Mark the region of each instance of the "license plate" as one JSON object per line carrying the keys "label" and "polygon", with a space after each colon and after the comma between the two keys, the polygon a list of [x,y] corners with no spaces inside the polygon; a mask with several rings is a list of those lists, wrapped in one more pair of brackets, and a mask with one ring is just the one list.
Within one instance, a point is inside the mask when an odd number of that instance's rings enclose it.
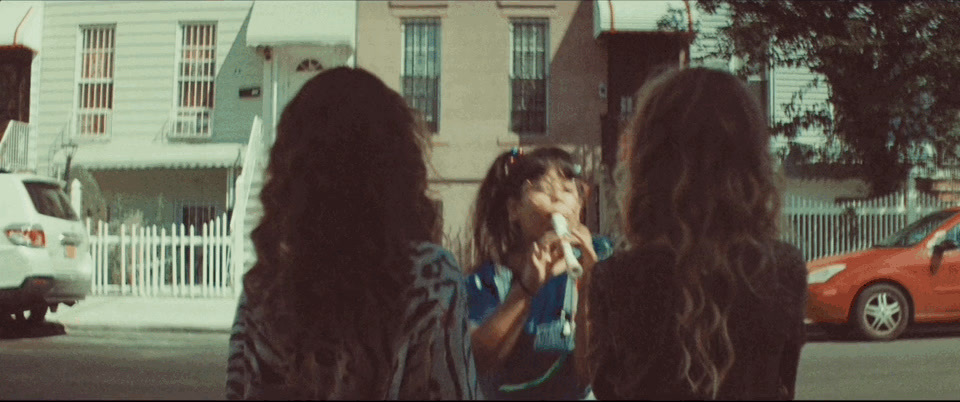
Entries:
{"label": "license plate", "polygon": [[65,246],[65,254],[67,258],[73,259],[77,257],[77,247],[72,245],[69,245]]}

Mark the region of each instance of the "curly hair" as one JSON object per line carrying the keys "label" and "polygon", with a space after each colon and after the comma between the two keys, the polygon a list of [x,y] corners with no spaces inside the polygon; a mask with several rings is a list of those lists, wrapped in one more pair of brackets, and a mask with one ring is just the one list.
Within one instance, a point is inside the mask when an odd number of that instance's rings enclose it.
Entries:
{"label": "curly hair", "polygon": [[[324,71],[308,81],[284,109],[279,122],[275,144],[270,152],[266,181],[260,196],[264,217],[251,235],[258,259],[243,281],[251,306],[251,315],[262,323],[263,336],[288,365],[277,373],[294,389],[305,390],[304,398],[315,398],[337,385],[324,367],[339,361],[317,345],[337,345],[336,350],[359,351],[366,345],[388,345],[402,326],[405,293],[413,281],[411,256],[414,242],[437,242],[440,236],[439,217],[432,200],[426,195],[428,178],[423,126],[401,96],[368,71],[343,67]],[[387,380],[376,367],[389,364],[391,356],[363,356],[371,369],[349,373],[356,384],[365,384],[368,388],[341,392],[347,398],[382,398],[382,388]]]}
{"label": "curly hair", "polygon": [[506,219],[508,215],[508,199],[521,199],[524,182],[538,180],[555,168],[562,177],[575,179],[581,197],[585,197],[586,186],[581,177],[582,169],[578,168],[571,154],[564,150],[556,147],[541,147],[529,153],[514,155],[513,151],[504,152],[496,158],[481,183],[473,209],[472,229],[473,233],[470,261],[461,262],[468,270],[475,271],[484,261],[492,261],[501,265],[505,257],[520,240],[519,230]]}
{"label": "curly hair", "polygon": [[[620,200],[628,248],[665,250],[674,260],[669,282],[678,298],[675,333],[681,344],[679,379],[689,385],[691,392],[704,398],[714,398],[736,359],[728,328],[733,300],[744,289],[759,295],[760,284],[775,268],[772,262],[773,247],[778,238],[780,198],[769,149],[769,132],[759,104],[739,78],[724,72],[701,68],[667,72],[648,82],[638,93],[639,109],[622,133],[618,177],[627,180],[619,186],[622,192]],[[634,342],[635,334],[610,334],[615,344]],[[580,363],[589,362],[585,370],[588,377],[596,368],[588,355]]]}

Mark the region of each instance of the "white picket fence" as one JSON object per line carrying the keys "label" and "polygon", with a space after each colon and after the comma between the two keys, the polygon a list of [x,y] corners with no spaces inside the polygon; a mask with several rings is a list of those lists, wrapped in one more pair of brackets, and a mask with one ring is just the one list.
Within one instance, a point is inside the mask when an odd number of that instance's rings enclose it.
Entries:
{"label": "white picket fence", "polygon": [[232,260],[233,240],[228,228],[227,215],[223,214],[197,229],[193,226],[173,225],[169,227],[127,225],[111,228],[106,222],[100,221],[94,223],[87,221],[87,230],[90,235],[90,249],[94,262],[94,271],[92,279],[92,294],[98,295],[168,296],[181,297],[224,297],[233,295],[234,277]]}
{"label": "white picket fence", "polygon": [[[228,297],[234,295],[241,276],[233,274],[244,267],[233,257],[243,258],[243,242],[236,238],[227,221],[227,214],[223,214],[195,231],[194,226],[172,225],[168,227],[125,225],[111,228],[105,221],[87,222],[95,268],[92,283],[92,293],[98,295],[164,296],[181,297]],[[900,192],[876,199],[838,203],[817,201],[789,196],[783,200],[783,240],[800,247],[807,261],[867,248],[926,214],[952,206],[926,194],[919,194],[910,201]]]}
{"label": "white picket fence", "polygon": [[954,205],[939,200],[927,194],[918,193],[911,199],[906,198],[904,192],[898,192],[890,195],[869,200],[839,203],[816,201],[790,196],[784,198],[783,210],[784,224],[782,229],[783,240],[793,244],[801,249],[807,261],[823,257],[865,249],[886,238],[915,220],[927,214]]}

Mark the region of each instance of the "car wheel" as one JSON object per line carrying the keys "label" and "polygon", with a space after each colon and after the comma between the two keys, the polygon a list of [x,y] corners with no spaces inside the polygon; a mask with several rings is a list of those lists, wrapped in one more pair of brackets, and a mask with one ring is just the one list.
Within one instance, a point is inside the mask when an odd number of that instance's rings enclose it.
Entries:
{"label": "car wheel", "polygon": [[43,322],[48,311],[48,307],[45,305],[35,307],[29,310],[29,316],[26,317],[26,322],[30,324],[38,324]]}
{"label": "car wheel", "polygon": [[894,340],[906,330],[909,320],[910,305],[908,300],[901,290],[891,284],[877,284],[865,289],[857,299],[853,320],[853,327],[857,329],[860,335],[869,340]]}

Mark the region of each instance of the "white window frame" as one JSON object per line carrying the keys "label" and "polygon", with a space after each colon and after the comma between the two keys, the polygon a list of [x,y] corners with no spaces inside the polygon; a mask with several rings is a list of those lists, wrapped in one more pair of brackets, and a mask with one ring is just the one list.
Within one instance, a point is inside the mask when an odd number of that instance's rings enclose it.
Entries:
{"label": "white window frame", "polygon": [[[116,24],[78,25],[77,49],[72,122],[74,126],[73,134],[78,138],[96,140],[107,140],[112,137],[112,119],[115,102]],[[94,47],[88,47],[87,43],[92,43]],[[98,53],[100,57],[95,56],[87,57]],[[98,128],[91,130],[91,125]]]}
{"label": "white window frame", "polygon": [[[550,19],[545,17],[510,18],[509,59],[510,102],[508,111],[509,119],[509,130],[519,135],[534,135],[538,136],[545,135],[549,132],[550,122],[550,105],[549,101],[550,97]],[[544,116],[543,131],[515,130],[516,125],[513,118],[515,94],[513,93],[514,79],[542,79],[544,82],[544,93],[543,110]],[[543,66],[542,77],[525,78],[515,76],[515,71],[514,67],[516,50],[514,46],[515,42],[516,28],[518,24],[532,24],[530,23],[543,24],[543,38],[542,49],[537,46],[534,51],[543,54]],[[535,71],[533,75],[537,75]]]}
{"label": "white window frame", "polygon": [[[401,91],[408,104],[413,108],[420,110],[423,114],[424,121],[430,131],[435,134],[439,132],[441,111],[442,31],[442,25],[439,17],[402,18],[401,31]],[[414,88],[407,88],[407,78],[414,80],[420,79],[435,80],[435,94],[433,116],[429,115],[421,108],[420,101],[430,102],[429,96],[418,96],[413,93]],[[408,49],[407,25],[419,26],[424,28],[423,37],[413,37],[413,47]],[[435,28],[435,44],[432,48],[428,41],[421,40],[429,37],[429,28]],[[416,63],[431,57],[431,52],[435,59],[435,69],[429,69],[426,63]],[[409,54],[415,54],[411,62],[412,72],[407,70]],[[427,81],[425,85],[431,85]],[[432,116],[433,122],[429,121]]]}
{"label": "white window frame", "polygon": [[[217,54],[218,27],[216,22],[190,22],[179,22],[177,29],[173,106],[169,136],[175,138],[211,138],[213,130],[216,90]],[[190,52],[197,54],[209,51],[209,57],[191,57],[194,61],[190,64],[186,64],[184,55]],[[194,44],[185,44],[185,33],[192,29],[193,36],[202,38]],[[185,99],[190,99],[188,103],[193,105],[183,105]],[[191,67],[185,76],[185,68]]]}

